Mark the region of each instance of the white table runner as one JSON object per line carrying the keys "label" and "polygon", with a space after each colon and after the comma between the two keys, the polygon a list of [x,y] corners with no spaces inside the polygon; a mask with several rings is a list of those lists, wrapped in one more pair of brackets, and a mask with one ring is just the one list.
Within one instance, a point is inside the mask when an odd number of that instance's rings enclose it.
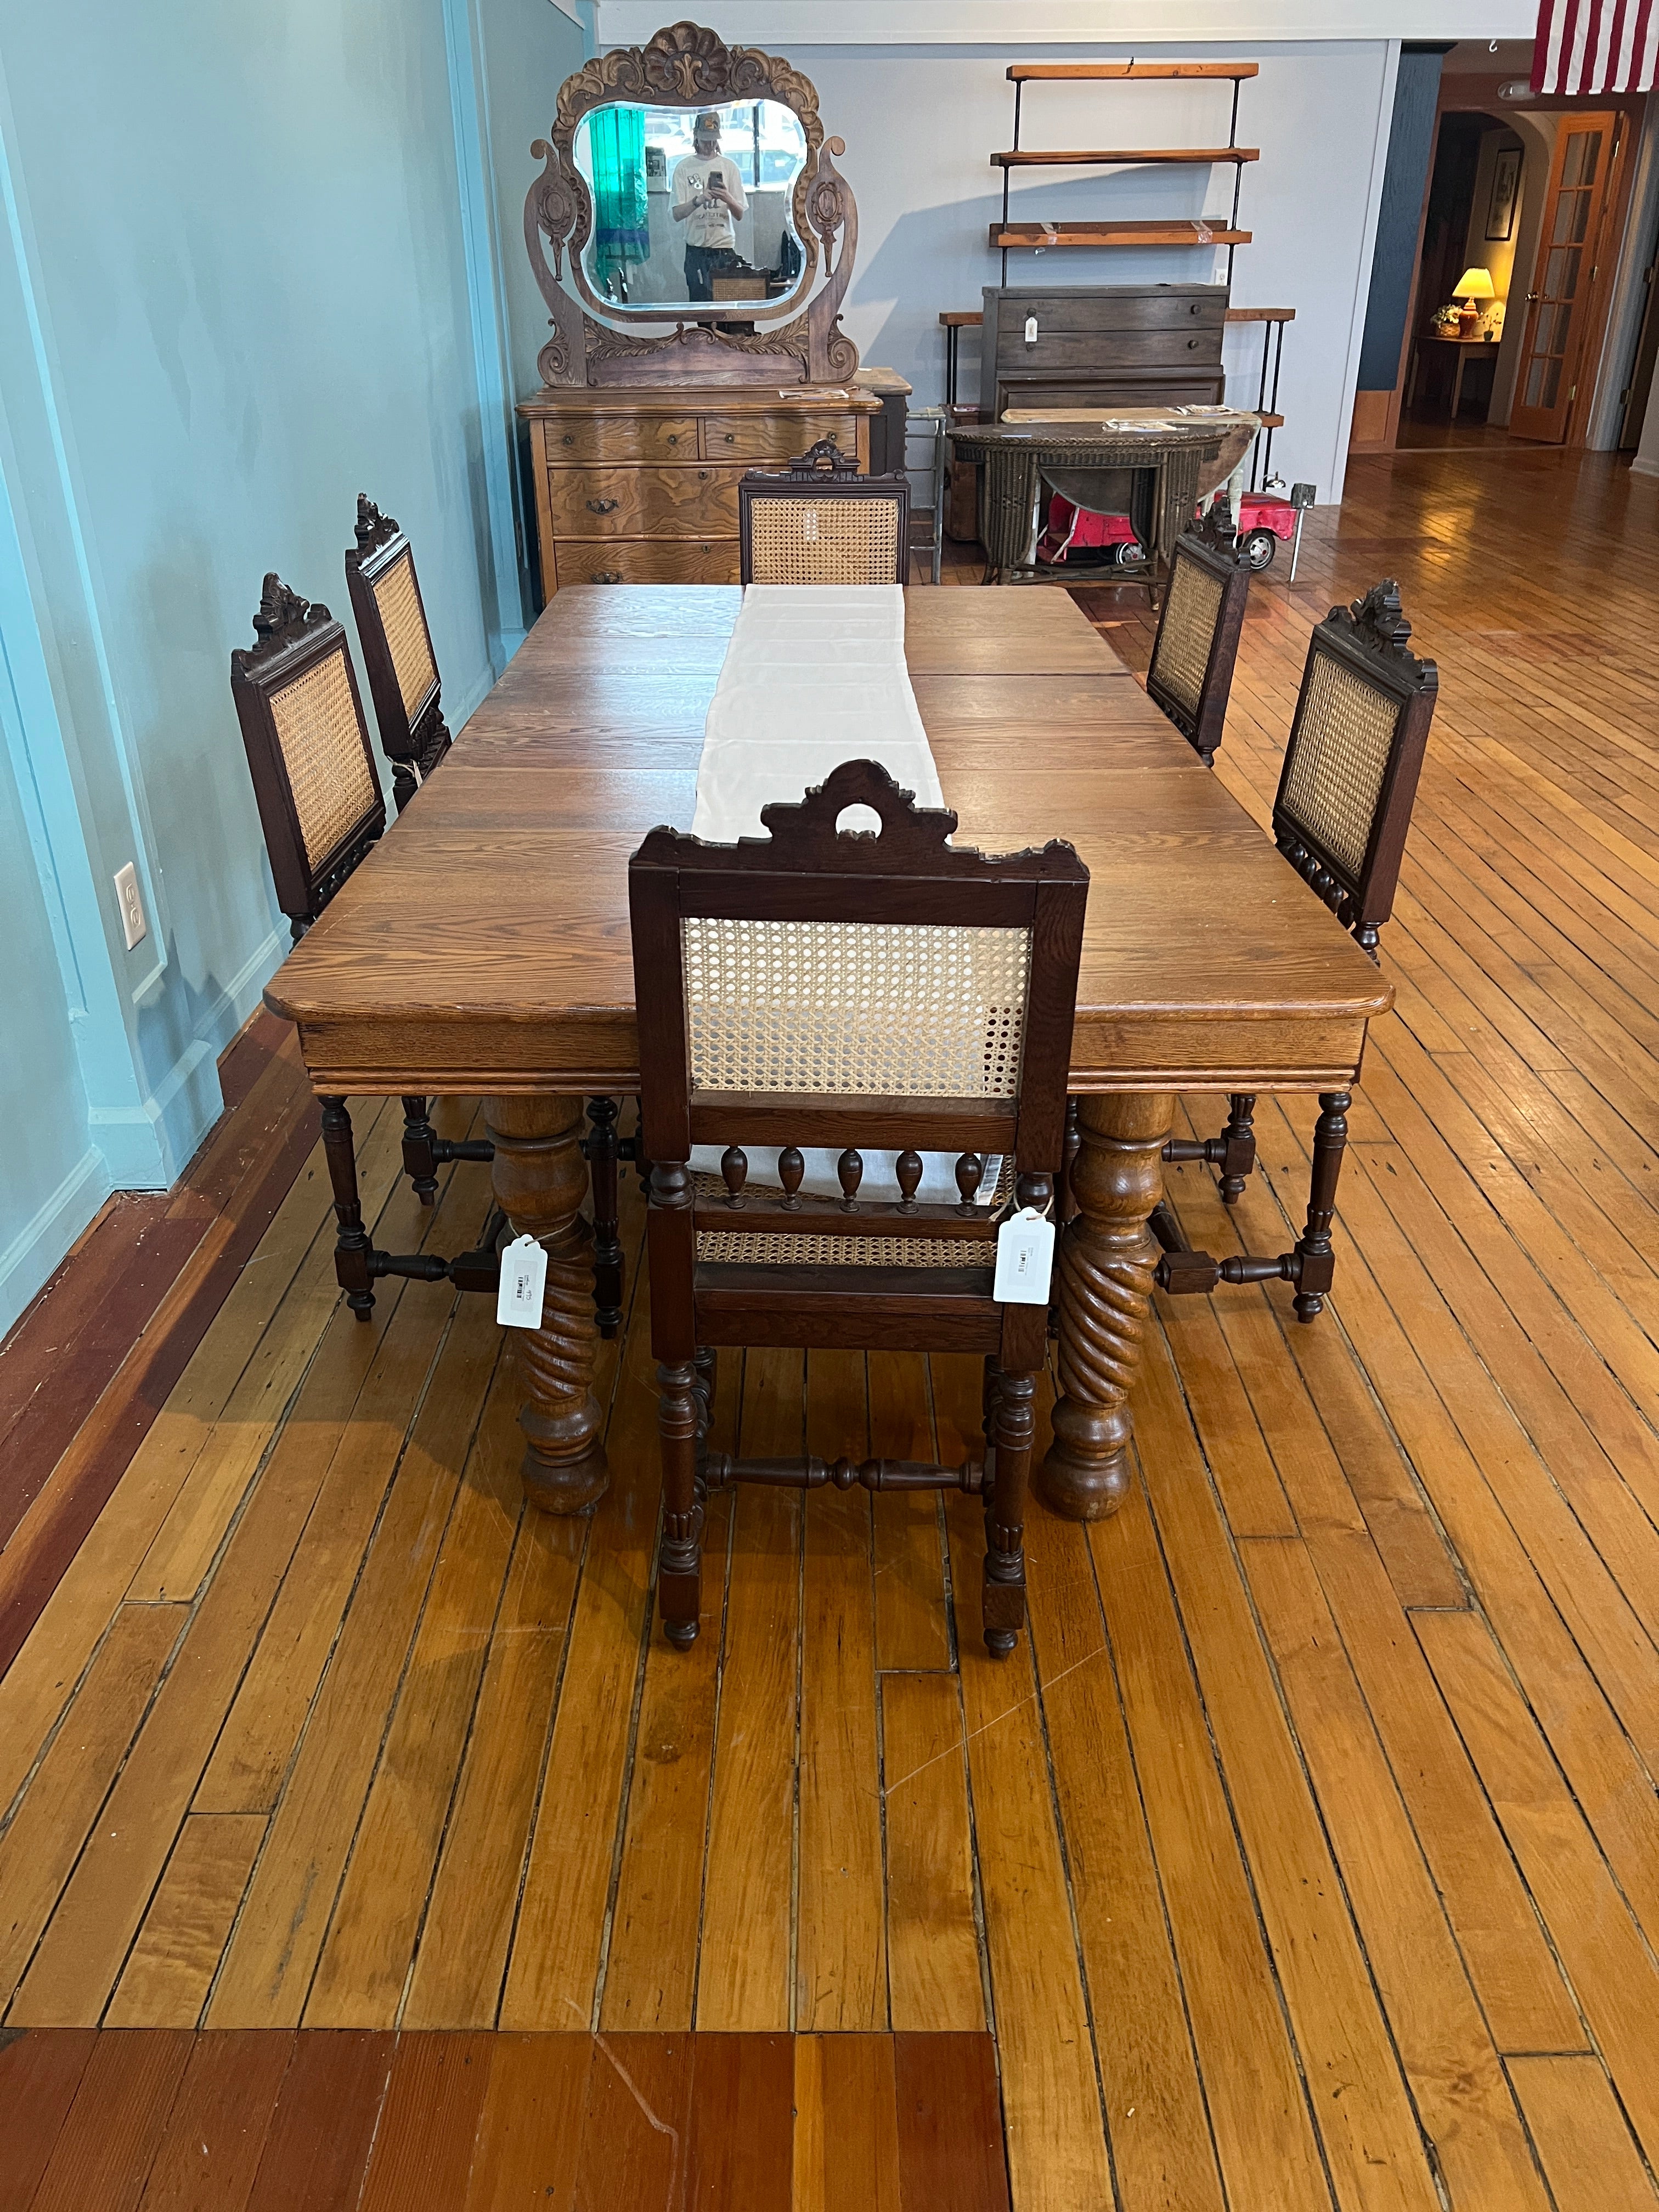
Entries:
{"label": "white table runner", "polygon": [[[697,781],[693,834],[718,843],[766,836],[759,810],[774,800],[797,801],[845,760],[877,760],[924,807],[942,807],[945,802],[910,684],[904,654],[904,592],[896,585],[867,586],[749,586],[707,717]],[[957,1200],[953,1155],[926,1154],[919,1198],[927,1202]],[[840,1195],[834,1150],[808,1149],[803,1188],[810,1195]],[[859,1195],[872,1201],[901,1197],[890,1157],[870,1158]],[[750,1164],[753,1183],[775,1185],[775,1159],[757,1153]],[[847,809],[842,827],[878,830],[880,818],[867,806]],[[692,1165],[700,1173],[718,1174],[720,1146],[693,1149]],[[1001,1164],[988,1159],[981,1197],[988,1200]]]}
{"label": "white table runner", "polygon": [[[774,799],[798,799],[847,759],[876,759],[925,807],[943,806],[943,793],[905,666],[903,590],[896,586],[813,587],[754,585],[747,587],[708,714],[698,774],[693,834],[720,843],[764,834],[759,809]],[[849,809],[846,827],[879,828],[872,809]]]}

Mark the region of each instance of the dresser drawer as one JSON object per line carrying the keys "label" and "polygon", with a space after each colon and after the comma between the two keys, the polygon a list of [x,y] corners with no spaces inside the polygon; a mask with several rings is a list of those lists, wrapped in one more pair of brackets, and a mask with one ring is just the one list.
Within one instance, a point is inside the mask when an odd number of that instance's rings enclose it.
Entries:
{"label": "dresser drawer", "polygon": [[832,436],[844,453],[857,455],[859,416],[850,413],[826,413],[820,415],[708,415],[702,419],[703,454],[708,459],[785,461],[802,453],[819,440]]}
{"label": "dresser drawer", "polygon": [[662,536],[680,538],[737,536],[738,468],[688,465],[615,466],[594,469],[550,469],[548,472],[550,507],[554,537],[598,539]]}
{"label": "dresser drawer", "polygon": [[549,583],[549,590],[594,582],[733,584],[739,580],[739,543],[734,536],[729,539],[625,541],[605,544],[569,539],[556,541],[553,548],[556,581]]}
{"label": "dresser drawer", "polygon": [[698,457],[698,423],[696,416],[672,416],[641,415],[549,418],[544,424],[546,459],[550,467],[599,460],[693,459]]}

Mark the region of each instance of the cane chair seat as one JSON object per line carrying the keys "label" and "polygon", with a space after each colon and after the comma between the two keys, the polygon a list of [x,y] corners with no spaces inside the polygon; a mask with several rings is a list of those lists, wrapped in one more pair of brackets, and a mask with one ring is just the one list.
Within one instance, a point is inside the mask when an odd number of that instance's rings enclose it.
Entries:
{"label": "cane chair seat", "polygon": [[1209,765],[1221,740],[1249,583],[1248,560],[1238,546],[1231,507],[1224,497],[1176,539],[1147,676],[1147,692]]}
{"label": "cane chair seat", "polygon": [[[722,846],[659,829],[630,862],[630,908],[641,1040],[642,1145],[652,1162],[647,1219],[653,1348],[659,1364],[665,1506],[658,1585],[666,1633],[684,1648],[697,1633],[702,1502],[709,1488],[736,1480],[990,1490],[985,1620],[987,1645],[1002,1656],[1024,1622],[1023,1524],[1036,1376],[1046,1353],[1047,1304],[998,1304],[992,1297],[999,1226],[1011,1203],[1046,1212],[1063,1162],[1066,1080],[1088,876],[1070,847],[1058,843],[997,860],[947,843],[956,817],[917,808],[877,763],[846,762],[799,804],[763,808],[768,838]],[[911,1462],[734,1460],[706,1449],[715,1344],[964,1350],[987,1354],[992,1474],[979,1458],[952,1469]],[[807,1148],[834,1148],[839,1198],[804,1191]],[[922,1199],[924,1149],[952,1156],[957,1197]],[[836,830],[844,809],[872,806],[880,836]],[[692,1169],[694,1147],[723,1143],[720,1179]],[[883,1158],[879,1197],[864,1190],[866,1154]],[[989,1194],[981,1193],[990,1157],[1002,1162]],[[764,1180],[750,1183],[750,1146]]]}
{"label": "cane chair seat", "polygon": [[889,585],[905,581],[908,531],[908,481],[902,473],[872,479],[858,475],[856,463],[829,441],[822,441],[781,471],[749,471],[739,483],[740,577],[744,584],[817,586]]}

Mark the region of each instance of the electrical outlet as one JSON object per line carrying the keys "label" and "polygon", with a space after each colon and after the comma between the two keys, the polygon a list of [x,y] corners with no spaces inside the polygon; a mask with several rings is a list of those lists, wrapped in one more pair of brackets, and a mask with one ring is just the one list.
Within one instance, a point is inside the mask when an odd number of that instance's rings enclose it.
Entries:
{"label": "electrical outlet", "polygon": [[135,863],[130,862],[115,874],[114,882],[125,933],[126,949],[131,951],[144,939],[148,933],[148,923],[143,903]]}

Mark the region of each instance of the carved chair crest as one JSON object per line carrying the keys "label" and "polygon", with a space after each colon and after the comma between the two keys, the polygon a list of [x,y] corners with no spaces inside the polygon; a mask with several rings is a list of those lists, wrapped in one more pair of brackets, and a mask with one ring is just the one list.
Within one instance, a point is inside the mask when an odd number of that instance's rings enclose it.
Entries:
{"label": "carved chair crest", "polygon": [[860,471],[856,455],[843,452],[832,437],[817,441],[805,453],[788,460],[787,473],[792,477],[858,477]]}
{"label": "carved chair crest", "polygon": [[[593,58],[564,82],[550,136],[532,142],[531,156],[544,165],[526,197],[523,230],[533,273],[550,312],[551,335],[538,357],[544,384],[558,386],[687,380],[752,383],[847,381],[858,368],[858,351],[838,322],[857,249],[857,210],[851,189],[835,166],[845,142],[824,135],[813,83],[781,57],[726,43],[709,28],[683,21],[658,31],[644,47],[621,48]],[[784,297],[738,301],[623,303],[599,295],[589,279],[583,252],[596,227],[593,194],[576,158],[577,126],[598,110],[633,103],[688,109],[759,100],[780,103],[798,118],[805,155],[789,200],[801,265]],[[738,314],[750,329],[720,328]]]}
{"label": "carved chair crest", "polygon": [[356,504],[356,518],[354,529],[356,550],[360,560],[365,559],[387,544],[400,533],[397,520],[385,514],[366,494],[359,493]]}

